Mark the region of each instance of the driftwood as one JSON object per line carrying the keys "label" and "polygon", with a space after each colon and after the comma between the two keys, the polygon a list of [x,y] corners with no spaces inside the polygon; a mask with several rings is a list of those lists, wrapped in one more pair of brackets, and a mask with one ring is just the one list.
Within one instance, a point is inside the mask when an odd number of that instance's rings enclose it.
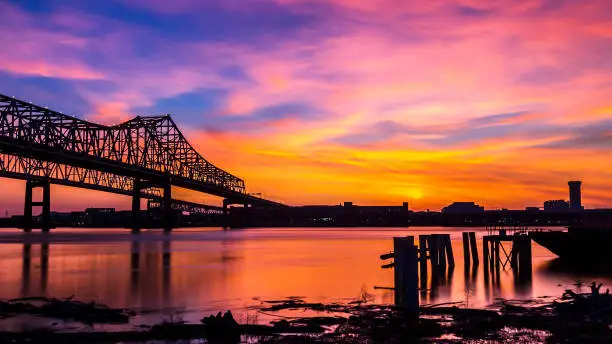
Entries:
{"label": "driftwood", "polygon": [[288,309],[307,309],[317,311],[324,311],[328,309],[331,305],[325,305],[321,303],[307,303],[302,300],[298,299],[291,299],[284,301],[273,301],[265,302],[273,305],[261,309],[264,311],[276,311]]}

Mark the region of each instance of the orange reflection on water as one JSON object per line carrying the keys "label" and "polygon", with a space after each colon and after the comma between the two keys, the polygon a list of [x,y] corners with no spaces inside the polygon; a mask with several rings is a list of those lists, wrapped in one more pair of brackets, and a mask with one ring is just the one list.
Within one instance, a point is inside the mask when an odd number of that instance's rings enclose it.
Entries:
{"label": "orange reflection on water", "polygon": [[[35,296],[67,297],[73,295],[82,300],[94,300],[116,307],[145,308],[159,311],[173,309],[186,313],[186,320],[196,321],[204,314],[229,309],[240,310],[267,300],[298,296],[314,301],[350,301],[369,295],[375,303],[393,303],[393,292],[373,287],[393,287],[393,269],[382,269],[379,255],[390,251],[394,236],[440,233],[451,233],[456,266],[453,270],[436,277],[430,271],[420,293],[422,304],[467,301],[471,307],[485,306],[499,298],[530,298],[540,296],[558,296],[579,278],[589,283],[591,278],[610,284],[612,279],[596,274],[583,276],[547,268],[554,256],[534,243],[533,252],[534,257],[533,280],[519,282],[508,267],[497,274],[490,273],[486,280],[482,262],[475,270],[464,270],[460,229],[424,228],[419,231],[398,229],[280,229],[177,231],[169,235],[147,232],[134,236],[127,233],[90,231],[87,235],[61,230],[42,240],[40,235],[27,236],[17,233],[2,233],[0,249],[3,266],[0,281],[3,287],[0,291],[0,298]],[[479,251],[483,242],[478,241]]]}

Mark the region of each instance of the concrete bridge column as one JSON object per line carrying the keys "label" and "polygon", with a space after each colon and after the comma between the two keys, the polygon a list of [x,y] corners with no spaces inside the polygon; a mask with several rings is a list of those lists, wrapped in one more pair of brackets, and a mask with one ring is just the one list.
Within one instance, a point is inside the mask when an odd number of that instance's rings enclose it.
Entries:
{"label": "concrete bridge column", "polygon": [[49,232],[51,228],[50,207],[50,182],[43,182],[41,186],[43,190],[42,211],[42,221],[41,226],[43,232]]}
{"label": "concrete bridge column", "polygon": [[230,203],[231,202],[227,199],[225,199],[224,198],[222,207],[223,211],[223,229],[225,230],[229,228],[229,211],[228,207]]}
{"label": "concrete bridge column", "polygon": [[[50,183],[47,181],[32,181],[28,180],[26,183],[24,209],[23,228],[25,232],[29,232],[34,228],[33,219],[33,213],[32,208],[36,206],[41,206],[42,208],[40,224],[43,232],[49,232],[51,228],[50,211]],[[33,201],[33,188],[41,187],[43,192],[42,201],[38,202]]]}
{"label": "concrete bridge column", "polygon": [[136,233],[140,232],[141,226],[140,220],[141,200],[141,196],[142,182],[139,178],[135,178],[133,183],[132,198],[131,223],[131,228],[133,233]]}
{"label": "concrete bridge column", "polygon": [[174,215],[171,206],[172,198],[171,189],[171,185],[172,184],[168,183],[164,185],[163,202],[162,201],[163,210],[163,228],[165,232],[169,232],[173,229],[174,225]]}
{"label": "concrete bridge column", "polygon": [[32,221],[32,212],[33,194],[33,190],[32,181],[26,181],[25,198],[24,207],[23,226],[24,232],[31,232],[33,226]]}

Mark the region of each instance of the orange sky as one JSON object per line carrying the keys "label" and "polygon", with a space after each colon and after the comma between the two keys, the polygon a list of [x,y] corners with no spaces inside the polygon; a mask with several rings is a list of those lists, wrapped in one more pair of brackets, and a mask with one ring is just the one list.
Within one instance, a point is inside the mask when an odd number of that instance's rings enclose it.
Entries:
{"label": "orange sky", "polygon": [[[611,159],[607,159],[612,145],[612,4],[606,1],[500,0],[386,0],[382,1],[322,0],[167,1],[153,0],[83,6],[79,1],[52,2],[39,8],[29,2],[0,4],[0,37],[10,48],[0,52],[0,92],[98,122],[115,123],[135,115],[171,113],[192,144],[210,161],[244,179],[249,192],[261,192],[265,197],[290,204],[336,204],[347,200],[360,204],[398,204],[408,200],[412,209],[438,209],[454,201],[474,201],[488,208],[539,206],[547,199],[567,199],[567,180],[583,179],[583,202],[586,207],[612,207]],[[80,209],[89,206],[129,207],[126,197],[54,186],[52,210]],[[0,211],[22,212],[23,182],[1,179]],[[181,198],[204,200],[204,196],[178,191]]]}

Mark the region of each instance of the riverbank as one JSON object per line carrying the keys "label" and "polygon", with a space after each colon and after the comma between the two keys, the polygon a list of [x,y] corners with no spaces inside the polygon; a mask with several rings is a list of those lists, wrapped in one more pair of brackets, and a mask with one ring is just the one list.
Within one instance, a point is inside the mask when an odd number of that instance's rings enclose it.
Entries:
{"label": "riverbank", "polygon": [[[186,324],[180,321],[167,321],[163,323],[126,331],[74,332],[49,328],[29,331],[0,333],[0,343],[28,342],[33,343],[53,342],[70,343],[135,342],[157,340],[183,340],[206,339],[211,343],[237,343],[244,341],[272,344],[301,343],[376,343],[492,341],[544,343],[573,342],[606,342],[612,340],[612,297],[608,291],[602,293],[600,285],[592,284],[590,293],[578,293],[568,290],[560,297],[551,301],[544,301],[540,299],[515,301],[501,299],[483,309],[462,308],[463,304],[443,304],[421,307],[418,315],[408,314],[395,306],[370,304],[363,300],[342,304],[309,303],[297,298],[281,300],[264,301],[256,311],[278,319],[267,324],[247,323],[239,324],[230,312],[202,318],[200,324]],[[133,314],[133,310],[113,309],[94,303],[86,303],[69,299],[63,300],[39,298],[27,298],[0,302],[0,316],[6,319],[26,314],[91,324],[96,323],[125,323]],[[287,311],[301,313],[309,316],[287,316]]]}

